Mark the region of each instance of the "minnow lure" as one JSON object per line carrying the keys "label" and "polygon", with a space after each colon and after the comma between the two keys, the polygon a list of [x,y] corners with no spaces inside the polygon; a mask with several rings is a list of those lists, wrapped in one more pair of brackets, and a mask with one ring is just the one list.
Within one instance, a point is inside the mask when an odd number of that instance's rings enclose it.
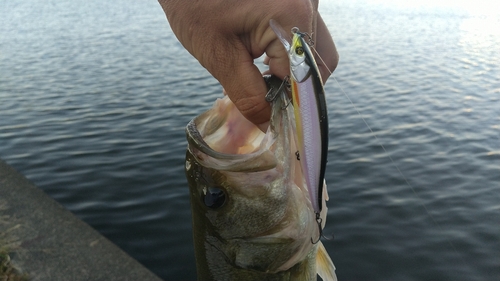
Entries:
{"label": "minnow lure", "polygon": [[290,81],[296,126],[298,137],[300,162],[307,185],[311,202],[319,224],[321,222],[319,216],[322,209],[322,200],[324,180],[327,159],[328,143],[328,124],[326,103],[322,80],[316,62],[306,39],[310,39],[309,34],[300,32],[298,28],[293,28],[292,33],[293,37],[290,41],[288,34],[272,19],[269,24],[284,46],[288,53],[290,62]]}

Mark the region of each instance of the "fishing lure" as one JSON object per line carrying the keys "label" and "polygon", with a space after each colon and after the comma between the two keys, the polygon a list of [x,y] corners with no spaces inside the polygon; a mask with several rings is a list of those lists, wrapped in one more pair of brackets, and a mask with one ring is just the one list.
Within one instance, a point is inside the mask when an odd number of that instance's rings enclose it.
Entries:
{"label": "fishing lure", "polygon": [[307,184],[311,202],[319,224],[321,224],[320,213],[322,209],[323,197],[323,188],[327,158],[328,144],[328,123],[326,103],[322,80],[315,60],[308,42],[312,38],[306,33],[300,32],[298,28],[293,28],[292,31],[293,38],[291,39],[278,23],[271,19],[270,25],[284,46],[288,53],[290,62],[290,81],[299,148],[299,153],[302,170]]}

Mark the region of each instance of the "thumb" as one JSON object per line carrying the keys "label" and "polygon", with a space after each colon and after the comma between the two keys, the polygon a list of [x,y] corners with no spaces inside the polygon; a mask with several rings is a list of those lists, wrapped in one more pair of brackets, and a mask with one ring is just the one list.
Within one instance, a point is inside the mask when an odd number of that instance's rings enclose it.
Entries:
{"label": "thumb", "polygon": [[214,46],[209,54],[205,59],[200,61],[205,68],[218,80],[231,100],[246,119],[257,125],[261,125],[269,121],[271,112],[270,104],[264,100],[267,92],[267,88],[261,73],[254,63],[254,59],[239,38],[237,37],[229,40],[225,38],[217,41],[221,43]]}

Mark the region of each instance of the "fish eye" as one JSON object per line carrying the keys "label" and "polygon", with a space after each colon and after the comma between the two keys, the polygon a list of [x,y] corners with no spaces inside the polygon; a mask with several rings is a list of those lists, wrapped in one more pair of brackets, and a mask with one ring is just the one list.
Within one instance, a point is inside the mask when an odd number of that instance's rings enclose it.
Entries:
{"label": "fish eye", "polygon": [[222,188],[218,187],[214,186],[216,187],[208,187],[205,194],[203,199],[206,206],[212,209],[215,209],[223,206],[226,200],[226,196],[225,192]]}
{"label": "fish eye", "polygon": [[303,47],[298,47],[295,49],[295,53],[298,55],[303,55],[304,51]]}

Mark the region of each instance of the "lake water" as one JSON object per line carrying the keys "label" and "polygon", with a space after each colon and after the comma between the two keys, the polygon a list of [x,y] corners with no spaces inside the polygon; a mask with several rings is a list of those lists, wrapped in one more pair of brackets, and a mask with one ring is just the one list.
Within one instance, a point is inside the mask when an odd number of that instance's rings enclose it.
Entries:
{"label": "lake water", "polygon": [[[335,75],[345,94],[332,78],[326,85],[330,130],[329,160],[326,177],[330,196],[326,234],[334,233],[335,240],[323,242],[337,267],[338,280],[500,280],[500,48],[500,14],[498,7],[485,1],[405,1],[378,0],[360,1],[321,1],[320,10],[336,42],[341,60]],[[184,128],[190,119],[208,108],[221,93],[221,86],[183,48],[172,34],[162,10],[156,1],[125,0],[27,1],[12,0],[0,2],[0,157],[16,168],[55,199],[165,280],[192,280],[196,279],[188,191],[183,169],[186,144]]]}

